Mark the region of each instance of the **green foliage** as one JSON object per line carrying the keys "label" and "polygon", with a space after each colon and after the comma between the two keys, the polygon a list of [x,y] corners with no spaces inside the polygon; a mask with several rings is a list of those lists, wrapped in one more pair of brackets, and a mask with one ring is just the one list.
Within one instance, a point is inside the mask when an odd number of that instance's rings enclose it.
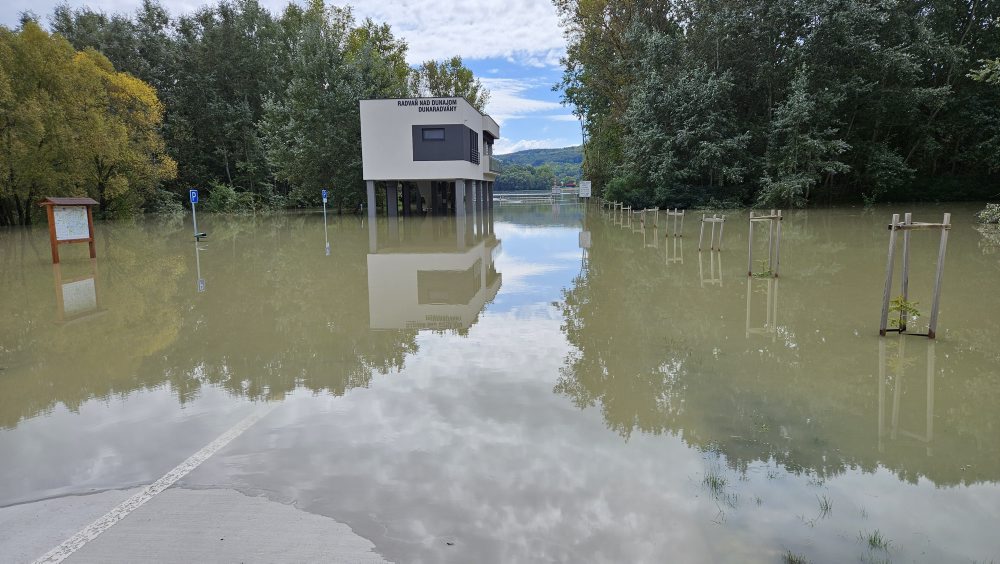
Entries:
{"label": "green foliage", "polygon": [[867,534],[863,532],[858,535],[862,543],[866,544],[872,550],[888,551],[891,543],[877,528],[875,531]]}
{"label": "green foliage", "polygon": [[581,163],[583,158],[580,146],[553,149],[529,149],[501,155],[495,155],[503,164],[502,173],[496,180],[495,189],[503,191],[508,190],[550,190],[554,180],[563,183],[570,181],[579,181],[581,177]]}
{"label": "green foliage", "polygon": [[471,70],[464,66],[461,57],[455,56],[450,59],[439,62],[433,60],[424,62],[410,73],[410,90],[420,96],[457,97],[463,97],[479,111],[483,112],[490,96],[489,92],[474,75]]}
{"label": "green foliage", "polygon": [[556,178],[551,166],[545,165],[537,167],[528,165],[504,164],[502,173],[495,181],[494,190],[501,191],[544,190],[549,190]]}
{"label": "green foliage", "polygon": [[901,295],[891,300],[889,310],[890,322],[890,327],[899,328],[902,319],[911,319],[919,317],[922,315],[917,308],[918,302],[912,302],[905,300]]}
{"label": "green foliage", "polygon": [[758,278],[769,278],[774,276],[774,273],[771,269],[768,264],[770,259],[758,259],[758,270],[752,274],[753,277]]}
{"label": "green foliage", "polygon": [[989,203],[984,209],[977,213],[977,217],[980,223],[989,224],[1000,224],[1000,204],[993,203]]}
{"label": "green foliage", "polygon": [[168,217],[179,216],[185,214],[185,209],[181,199],[177,194],[163,189],[157,189],[145,202],[144,208],[147,213]]}
{"label": "green foliage", "polygon": [[1000,59],[994,59],[992,60],[981,60],[982,66],[971,71],[968,76],[974,80],[994,85],[1000,85]]}
{"label": "green foliage", "polygon": [[838,130],[831,122],[833,118],[828,109],[835,101],[831,99],[822,100],[822,96],[809,91],[807,68],[803,66],[797,72],[791,84],[788,98],[776,108],[770,125],[765,165],[765,172],[757,197],[757,204],[763,206],[787,203],[789,207],[802,207],[809,199],[810,191],[817,186],[825,174],[829,179],[832,175],[849,171],[851,167],[838,160],[839,156],[851,147],[845,142],[837,138]]}
{"label": "green foliage", "polygon": [[164,110],[153,88],[135,77],[117,71],[105,57],[93,49],[78,51],[60,35],[50,35],[33,22],[27,21],[20,30],[12,31],[0,26],[0,167],[4,172],[0,177],[0,225],[31,224],[37,201],[44,196],[91,196],[99,201],[101,215],[119,217],[134,214],[162,181],[176,176],[176,164],[167,154],[160,130]]}
{"label": "green foliage", "polygon": [[616,176],[637,175],[642,189],[628,191],[636,198],[650,199],[660,206],[682,203],[696,205],[713,198],[798,206],[817,202],[895,199],[975,199],[990,195],[1000,169],[1000,67],[1000,37],[994,22],[1000,18],[1000,4],[963,4],[934,0],[918,5],[900,0],[831,3],[825,0],[754,0],[735,10],[731,3],[695,1],[618,3],[554,0],[569,37],[562,83],[564,99],[581,116],[587,139],[583,169],[599,192]]}

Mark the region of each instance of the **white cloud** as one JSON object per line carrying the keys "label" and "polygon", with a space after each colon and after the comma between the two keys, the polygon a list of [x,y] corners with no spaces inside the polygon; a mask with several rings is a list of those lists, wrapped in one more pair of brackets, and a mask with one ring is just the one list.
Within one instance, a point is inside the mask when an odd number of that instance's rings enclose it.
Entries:
{"label": "white cloud", "polygon": [[352,4],[359,18],[368,17],[390,24],[395,34],[404,38],[410,46],[408,60],[413,63],[459,55],[467,59],[479,59],[500,57],[531,66],[556,66],[565,48],[565,42],[554,5],[546,0],[468,0],[461,2],[442,0],[407,0],[400,2],[386,2],[382,0],[355,0]]}
{"label": "white cloud", "polygon": [[505,121],[522,117],[529,114],[554,110],[563,108],[559,102],[531,98],[524,95],[530,89],[548,85],[536,80],[509,78],[487,78],[481,78],[482,83],[490,92],[490,100],[485,110],[502,126]]}
{"label": "white cloud", "polygon": [[579,139],[558,138],[538,139],[525,139],[514,141],[501,138],[497,142],[495,146],[495,153],[499,155],[507,154],[523,150],[549,148],[560,148],[578,145],[580,144]]}
{"label": "white cloud", "polygon": [[572,114],[558,114],[554,115],[543,116],[548,120],[564,122],[578,122],[579,118]]}
{"label": "white cloud", "polygon": [[[546,0],[467,0],[460,2],[453,0],[400,0],[389,2],[382,0],[334,0],[327,3],[337,5],[350,4],[358,20],[369,17],[376,21],[390,24],[395,35],[406,40],[409,46],[408,60],[411,64],[430,59],[438,60],[458,55],[466,59],[507,58],[513,62],[534,67],[555,67],[565,50],[565,41],[554,4]],[[141,4],[141,0],[4,0],[0,5],[0,24],[15,26],[18,21],[18,14],[24,10],[33,10],[45,21],[59,1],[65,1],[72,7],[88,6],[98,11],[133,13]],[[216,0],[161,0],[162,5],[173,15],[188,13],[203,5],[213,4]],[[261,5],[277,15],[282,12],[289,0],[261,0]],[[300,4],[305,4],[305,0],[296,0]]]}

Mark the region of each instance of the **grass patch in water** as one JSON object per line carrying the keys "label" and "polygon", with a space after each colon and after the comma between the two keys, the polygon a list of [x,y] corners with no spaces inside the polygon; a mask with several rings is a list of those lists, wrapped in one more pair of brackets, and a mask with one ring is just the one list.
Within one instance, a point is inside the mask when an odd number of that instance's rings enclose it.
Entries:
{"label": "grass patch in water", "polygon": [[876,530],[870,533],[866,534],[863,532],[860,533],[860,538],[861,542],[867,544],[870,549],[877,550],[888,551],[891,543],[877,528]]}

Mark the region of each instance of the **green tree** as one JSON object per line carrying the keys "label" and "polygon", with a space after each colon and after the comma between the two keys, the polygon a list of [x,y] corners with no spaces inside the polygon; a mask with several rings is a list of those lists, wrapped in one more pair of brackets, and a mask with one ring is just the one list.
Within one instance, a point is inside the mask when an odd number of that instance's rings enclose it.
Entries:
{"label": "green tree", "polygon": [[162,115],[162,107],[152,87],[129,75],[117,72],[106,58],[92,50],[78,52],[62,37],[48,34],[35,23],[29,21],[17,32],[0,27],[0,138],[0,220],[0,224],[30,224],[37,199],[43,196],[90,195],[99,199],[103,211],[107,211],[112,201],[129,202],[135,208],[163,181],[175,175],[175,164],[166,153],[159,131]]}
{"label": "green tree", "polygon": [[823,176],[847,172],[851,167],[838,160],[839,156],[849,149],[849,145],[838,137],[839,129],[829,124],[830,117],[826,107],[833,101],[817,101],[818,96],[809,92],[807,70],[802,66],[793,79],[788,97],[774,111],[769,133],[765,167],[765,176],[761,181],[761,189],[757,196],[758,203],[764,205],[786,203],[791,207],[801,206],[808,202],[811,190],[822,180]]}
{"label": "green tree", "polygon": [[491,94],[474,75],[472,71],[464,66],[461,57],[456,56],[444,61],[425,61],[412,71],[410,78],[410,88],[415,95],[422,96],[453,97],[463,97],[479,111],[483,112]]}

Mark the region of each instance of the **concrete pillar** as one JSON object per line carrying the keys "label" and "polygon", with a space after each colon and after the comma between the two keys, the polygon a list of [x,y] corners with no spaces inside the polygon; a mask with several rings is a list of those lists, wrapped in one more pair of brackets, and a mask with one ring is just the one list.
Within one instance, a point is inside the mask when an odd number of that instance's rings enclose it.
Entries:
{"label": "concrete pillar", "polygon": [[409,184],[404,183],[402,188],[403,214],[404,217],[409,217],[412,211],[411,192]]}
{"label": "concrete pillar", "polygon": [[391,218],[397,217],[398,211],[398,188],[399,184],[397,181],[387,182],[387,216]]}
{"label": "concrete pillar", "polygon": [[431,184],[431,216],[441,215],[440,183],[434,180]]}
{"label": "concrete pillar", "polygon": [[463,180],[464,194],[464,202],[466,215],[471,217],[474,216],[474,198],[472,181]]}
{"label": "concrete pillar", "polygon": [[466,196],[466,185],[465,180],[458,179],[454,183],[455,187],[454,192],[454,203],[456,216],[465,216],[467,211]]}
{"label": "concrete pillar", "polygon": [[485,182],[481,180],[476,180],[476,201],[477,205],[476,216],[477,221],[476,222],[477,235],[482,237],[485,233],[484,230],[486,222],[485,221],[485,211],[486,207],[485,200]]}
{"label": "concrete pillar", "polygon": [[367,195],[368,217],[370,224],[374,224],[376,213],[376,202],[374,180],[366,180],[367,190]]}

